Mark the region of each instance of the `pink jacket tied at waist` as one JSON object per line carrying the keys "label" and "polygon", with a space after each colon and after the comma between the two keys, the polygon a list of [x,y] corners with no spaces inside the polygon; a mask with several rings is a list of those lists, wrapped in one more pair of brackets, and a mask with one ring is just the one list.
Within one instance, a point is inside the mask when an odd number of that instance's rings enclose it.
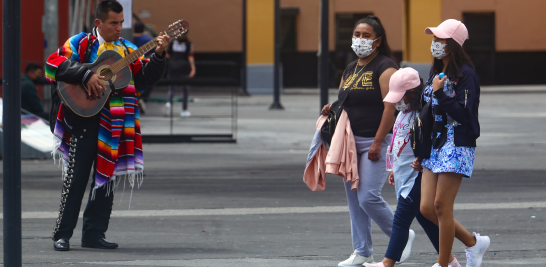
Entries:
{"label": "pink jacket tied at waist", "polygon": [[344,178],[347,183],[352,182],[351,190],[357,190],[359,182],[358,167],[356,148],[354,137],[347,114],[344,110],[338,121],[331,143],[329,151],[327,151],[320,133],[320,129],[328,117],[323,115],[319,118],[316,125],[317,129],[309,152],[306,166],[303,178],[304,181],[312,191],[321,191],[325,189],[325,183],[326,173],[335,174]]}

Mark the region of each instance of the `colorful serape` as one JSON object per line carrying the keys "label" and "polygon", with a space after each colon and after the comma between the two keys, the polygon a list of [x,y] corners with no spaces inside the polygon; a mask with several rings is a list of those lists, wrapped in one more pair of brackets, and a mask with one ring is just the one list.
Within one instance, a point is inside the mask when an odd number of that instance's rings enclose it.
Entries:
{"label": "colorful serape", "polygon": [[[135,81],[131,80],[130,85],[124,89],[110,96],[109,100],[100,113],[100,124],[98,140],[98,153],[96,163],[95,188],[101,187],[116,180],[116,176],[126,176],[133,187],[136,180],[139,185],[142,181],[142,176],[144,167],[143,163],[142,142],[140,131],[139,111],[136,100],[141,93],[134,85]],[[98,58],[99,42],[95,36],[91,36],[89,41],[86,33],[81,33],[72,37],[60,48],[48,58],[46,68],[46,78],[56,87],[55,75],[59,65],[66,60],[82,61],[88,42],[92,40],[93,44],[89,61],[93,62]],[[64,129],[64,116],[61,103],[54,132],[55,146],[54,155],[62,158],[64,168],[68,168],[68,152],[70,133]],[[125,49],[121,41],[125,44],[130,53],[137,49],[135,45],[121,38],[113,43],[116,50]],[[137,74],[148,61],[142,57],[130,65],[133,75]]]}

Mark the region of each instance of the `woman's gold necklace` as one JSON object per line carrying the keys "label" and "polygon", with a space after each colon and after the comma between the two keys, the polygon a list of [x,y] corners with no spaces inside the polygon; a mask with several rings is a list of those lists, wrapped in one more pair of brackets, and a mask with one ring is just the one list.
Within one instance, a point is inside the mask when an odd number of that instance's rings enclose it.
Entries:
{"label": "woman's gold necklace", "polygon": [[353,74],[346,82],[343,88],[346,89],[348,88],[349,84],[351,84],[353,81],[368,64],[376,57],[378,53],[377,53],[365,64],[364,64],[362,68],[356,73],[357,68],[358,66],[358,62],[360,59],[355,63],[355,69]]}

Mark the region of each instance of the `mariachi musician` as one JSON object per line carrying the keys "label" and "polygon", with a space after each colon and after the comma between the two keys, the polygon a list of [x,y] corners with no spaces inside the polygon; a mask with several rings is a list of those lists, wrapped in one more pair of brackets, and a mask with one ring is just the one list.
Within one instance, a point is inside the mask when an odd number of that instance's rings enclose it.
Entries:
{"label": "mariachi musician", "polygon": [[[102,52],[112,50],[125,57],[138,48],[120,36],[124,16],[121,4],[114,0],[104,0],[97,5],[96,12],[95,27],[90,34],[81,33],[68,39],[65,44],[48,58],[46,68],[46,76],[56,87],[58,82],[75,83],[82,84],[88,92],[90,101],[102,98],[108,98],[106,103],[96,115],[85,117],[78,115],[60,100],[50,120],[54,126],[55,149],[54,153],[63,161],[63,187],[59,214],[53,233],[54,249],[58,251],[66,251],[70,249],[69,240],[77,223],[81,204],[91,172],[93,181],[89,199],[83,215],[83,229],[81,243],[82,247],[105,249],[114,249],[119,245],[105,239],[113,203],[116,179],[128,178],[132,185],[143,177],[143,159],[137,98],[142,92],[143,88],[149,88],[162,77],[166,69],[165,52],[170,38],[166,34],[158,37],[155,52],[149,60],[140,57],[129,65],[132,75],[132,79],[129,85],[108,95],[103,95],[108,85],[103,83],[103,78],[83,64],[94,62]],[[53,94],[53,99],[60,99]]]}

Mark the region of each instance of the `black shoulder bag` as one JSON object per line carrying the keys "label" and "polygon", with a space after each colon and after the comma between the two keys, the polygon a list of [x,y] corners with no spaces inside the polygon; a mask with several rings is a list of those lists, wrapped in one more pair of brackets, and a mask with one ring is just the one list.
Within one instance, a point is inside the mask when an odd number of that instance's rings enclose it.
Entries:
{"label": "black shoulder bag", "polygon": [[327,119],[321,128],[321,134],[324,141],[329,145],[334,134],[337,123],[342,112],[343,111],[344,103],[348,95],[350,90],[349,88],[345,89],[342,88],[343,91],[341,96],[330,106],[330,111]]}
{"label": "black shoulder bag", "polygon": [[[418,157],[422,159],[426,159],[430,157],[431,152],[432,148],[432,132],[434,120],[433,121],[432,106],[433,93],[431,93],[429,101],[423,106],[421,111],[417,117],[414,120],[410,129],[410,140],[413,151],[415,157]],[[424,97],[424,91],[423,93],[422,100]]]}

